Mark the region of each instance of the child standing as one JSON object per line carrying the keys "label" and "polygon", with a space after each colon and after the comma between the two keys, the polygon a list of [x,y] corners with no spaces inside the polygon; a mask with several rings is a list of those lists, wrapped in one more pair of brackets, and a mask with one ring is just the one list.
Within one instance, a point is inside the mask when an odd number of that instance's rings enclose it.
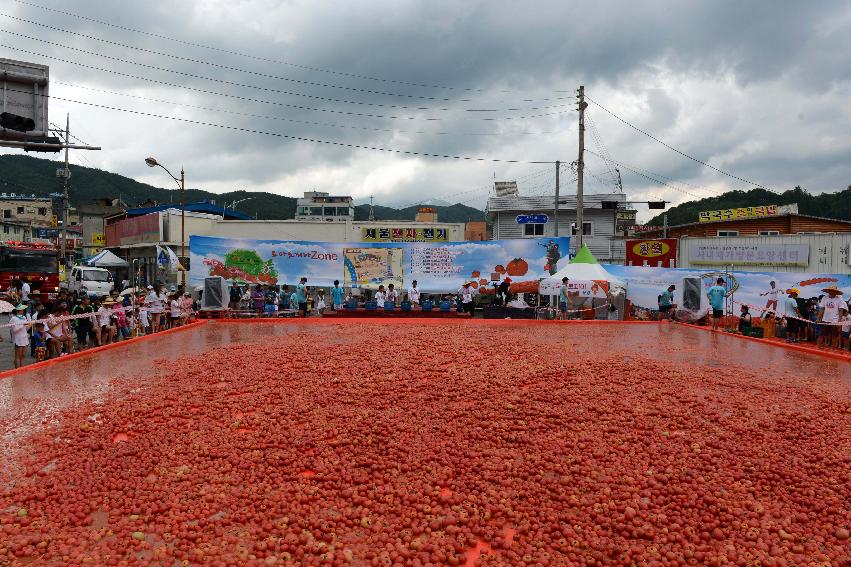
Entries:
{"label": "child standing", "polygon": [[[38,362],[44,361],[47,357],[47,341],[46,322],[40,322],[33,326],[32,340],[35,346],[35,360]],[[39,319],[42,320],[41,316]]]}
{"label": "child standing", "polygon": [[24,363],[24,358],[30,346],[30,339],[27,325],[28,321],[25,315],[27,306],[23,304],[19,304],[15,308],[14,314],[10,318],[10,325],[11,337],[14,347],[14,368],[20,368]]}

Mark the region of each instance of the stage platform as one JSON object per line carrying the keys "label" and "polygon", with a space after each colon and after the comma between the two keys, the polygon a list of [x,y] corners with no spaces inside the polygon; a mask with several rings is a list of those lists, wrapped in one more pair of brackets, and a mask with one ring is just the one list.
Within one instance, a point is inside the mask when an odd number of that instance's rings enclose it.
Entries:
{"label": "stage platform", "polygon": [[382,318],[393,319],[416,318],[466,319],[472,319],[470,314],[454,310],[448,311],[433,310],[429,311],[419,310],[403,311],[399,309],[391,311],[386,311],[382,309],[371,310],[367,310],[363,308],[345,309],[337,311],[327,310],[323,313],[322,317],[327,319],[354,318]]}

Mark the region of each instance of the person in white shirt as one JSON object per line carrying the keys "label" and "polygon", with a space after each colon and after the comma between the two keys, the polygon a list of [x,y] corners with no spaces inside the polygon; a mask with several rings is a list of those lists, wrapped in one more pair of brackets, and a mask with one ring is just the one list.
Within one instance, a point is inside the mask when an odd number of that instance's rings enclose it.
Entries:
{"label": "person in white shirt", "polygon": [[160,330],[161,322],[161,318],[163,311],[163,302],[160,296],[159,290],[155,290],[153,286],[150,285],[147,287],[148,293],[145,299],[145,305],[147,309],[150,320],[152,333],[158,332]]}
{"label": "person in white shirt", "polygon": [[398,293],[395,289],[395,285],[391,283],[388,287],[388,290],[386,294],[386,302],[388,302],[395,306],[398,295]]}
{"label": "person in white shirt", "polygon": [[419,306],[420,302],[420,291],[417,286],[418,282],[414,279],[411,286],[408,291],[408,299],[411,303],[413,305]]}
{"label": "person in white shirt", "polygon": [[113,300],[107,299],[101,304],[96,303],[97,308],[95,312],[97,318],[100,338],[99,345],[111,344],[115,338],[117,329],[112,320],[113,314],[112,305],[115,305]]}
{"label": "person in white shirt", "polygon": [[473,292],[470,283],[465,283],[459,291],[461,298],[462,307],[464,312],[468,313],[473,317],[474,311]]}
{"label": "person in white shirt", "polygon": [[374,299],[378,308],[383,308],[385,303],[386,295],[383,285],[379,285],[378,291],[376,293]]}
{"label": "person in white shirt", "polygon": [[181,313],[182,309],[181,302],[176,294],[173,294],[168,296],[170,299],[169,303],[170,319],[170,323],[171,327],[175,327],[181,325]]}
{"label": "person in white shirt", "polygon": [[851,313],[846,312],[845,318],[842,323],[841,328],[841,347],[851,351]]}
{"label": "person in white shirt", "polygon": [[26,280],[22,280],[21,295],[21,303],[26,303],[29,301],[29,297],[31,290],[31,286]]}
{"label": "person in white shirt", "polygon": [[776,288],[776,281],[770,281],[770,289],[765,292],[760,294],[760,296],[767,296],[767,301],[765,309],[763,311],[763,315],[770,311],[776,314],[778,307],[778,297],[783,294],[783,290]]}
{"label": "person in white shirt", "polygon": [[817,340],[817,345],[822,345],[838,347],[840,343],[840,325],[836,325],[844,320],[847,310],[847,305],[840,296],[843,292],[834,285],[821,290],[826,294],[822,298],[819,304],[818,322],[826,324],[821,325],[821,331]]}
{"label": "person in white shirt", "polygon": [[14,345],[14,368],[20,368],[24,363],[24,358],[29,348],[30,343],[30,339],[27,326],[28,320],[25,313],[27,307],[23,304],[19,304],[15,308],[14,314],[10,317],[9,324],[10,322],[11,339]]}

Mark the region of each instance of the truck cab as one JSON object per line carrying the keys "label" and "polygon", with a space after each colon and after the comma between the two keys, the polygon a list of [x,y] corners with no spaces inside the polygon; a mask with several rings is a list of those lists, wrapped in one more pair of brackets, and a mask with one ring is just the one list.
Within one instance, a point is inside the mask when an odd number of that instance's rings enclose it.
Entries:
{"label": "truck cab", "polygon": [[114,282],[111,274],[107,269],[87,266],[74,266],[68,275],[64,284],[71,293],[85,294],[91,297],[101,297],[108,296],[114,287]]}

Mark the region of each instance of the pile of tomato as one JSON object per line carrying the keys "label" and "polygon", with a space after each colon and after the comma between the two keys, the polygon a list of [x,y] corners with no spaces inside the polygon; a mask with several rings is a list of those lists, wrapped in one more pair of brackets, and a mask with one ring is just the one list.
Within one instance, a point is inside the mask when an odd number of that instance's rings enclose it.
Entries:
{"label": "pile of tomato", "polygon": [[740,368],[706,367],[623,352],[610,342],[593,353],[574,354],[559,340],[530,349],[530,332],[507,327],[493,335],[450,328],[354,323],[310,328],[250,344],[223,347],[159,367],[156,377],[141,376],[134,388],[117,388],[102,403],[88,403],[64,412],[57,423],[30,439],[22,474],[0,494],[0,564],[215,565],[846,565],[851,559],[851,441],[851,398],[846,387],[768,379]]}

